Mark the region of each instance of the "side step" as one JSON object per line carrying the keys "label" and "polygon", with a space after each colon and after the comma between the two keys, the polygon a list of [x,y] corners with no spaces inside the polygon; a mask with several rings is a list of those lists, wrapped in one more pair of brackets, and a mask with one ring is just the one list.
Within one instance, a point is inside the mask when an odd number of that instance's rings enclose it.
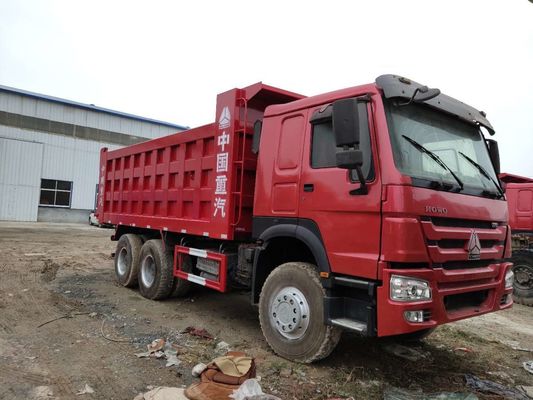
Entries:
{"label": "side step", "polygon": [[347,318],[336,318],[329,321],[331,325],[337,326],[342,328],[360,333],[364,335],[366,334],[367,326],[367,324],[362,322]]}

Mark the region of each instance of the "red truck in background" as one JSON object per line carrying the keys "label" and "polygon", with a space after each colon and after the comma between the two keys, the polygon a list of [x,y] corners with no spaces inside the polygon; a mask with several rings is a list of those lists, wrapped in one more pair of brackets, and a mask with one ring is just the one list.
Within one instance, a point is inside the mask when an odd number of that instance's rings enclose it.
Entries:
{"label": "red truck in background", "polygon": [[396,336],[406,339],[422,338],[438,325],[512,307],[512,264],[504,260],[512,252],[507,205],[497,178],[499,164],[497,143],[484,135],[495,133],[484,113],[428,87],[397,75],[384,75],[368,84],[310,97],[306,97],[260,83],[218,94],[215,123],[112,151],[101,149],[98,220],[117,226],[112,239],[116,241],[115,268],[117,281],[128,288],[138,284],[142,296],[153,300],[186,295],[192,284],[202,285],[224,293],[234,287],[250,289],[252,303],[258,305],[261,328],[270,347],[284,358],[307,363],[329,356],[344,329],[371,337]]}
{"label": "red truck in background", "polygon": [[529,306],[533,306],[533,179],[507,173],[503,173],[499,176],[501,181],[505,183],[509,212],[509,221],[512,232],[512,257],[510,261],[514,264],[513,268],[514,276],[514,287],[513,296],[515,301],[521,304]]}

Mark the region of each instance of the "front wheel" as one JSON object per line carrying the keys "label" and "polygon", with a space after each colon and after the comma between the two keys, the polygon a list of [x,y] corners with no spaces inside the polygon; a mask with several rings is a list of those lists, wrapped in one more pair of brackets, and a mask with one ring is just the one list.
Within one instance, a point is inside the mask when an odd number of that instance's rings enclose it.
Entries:
{"label": "front wheel", "polygon": [[264,284],[261,292],[259,304],[259,315],[262,332],[271,348],[279,355],[287,359],[303,363],[310,363],[327,357],[337,345],[342,332],[341,328],[325,325],[324,317],[324,301],[325,291],[321,283],[315,266],[311,264],[298,262],[289,262],[279,266],[269,275]]}

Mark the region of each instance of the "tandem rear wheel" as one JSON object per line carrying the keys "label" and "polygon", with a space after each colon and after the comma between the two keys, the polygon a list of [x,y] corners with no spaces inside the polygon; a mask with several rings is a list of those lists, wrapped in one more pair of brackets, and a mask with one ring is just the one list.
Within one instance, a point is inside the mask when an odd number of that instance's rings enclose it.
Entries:
{"label": "tandem rear wheel", "polygon": [[259,316],[262,332],[271,348],[280,356],[291,360],[303,363],[310,363],[327,357],[337,345],[340,339],[342,331],[339,327],[325,325],[323,299],[325,295],[325,291],[320,281],[316,267],[312,264],[299,262],[291,262],[279,265],[267,278],[262,289],[259,302]]}
{"label": "tandem rear wheel", "polygon": [[[142,235],[130,234],[124,234],[119,238],[115,255],[115,275],[118,283],[126,287],[134,287],[138,285],[141,295],[146,298],[154,300],[161,300],[173,295],[180,297],[186,296],[191,288],[191,282],[173,276],[173,249],[170,245],[165,248],[161,239],[148,239]],[[185,257],[181,270],[188,272],[193,268],[190,257]]]}

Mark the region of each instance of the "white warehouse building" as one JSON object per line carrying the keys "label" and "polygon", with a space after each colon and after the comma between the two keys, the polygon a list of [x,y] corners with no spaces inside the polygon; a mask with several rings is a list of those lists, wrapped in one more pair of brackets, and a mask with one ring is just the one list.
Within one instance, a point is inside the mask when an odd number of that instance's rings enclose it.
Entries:
{"label": "white warehouse building", "polygon": [[96,207],[100,149],[106,147],[113,149],[185,130],[187,127],[49,96],[0,85],[0,220],[20,221],[75,222],[87,222],[89,213]]}

